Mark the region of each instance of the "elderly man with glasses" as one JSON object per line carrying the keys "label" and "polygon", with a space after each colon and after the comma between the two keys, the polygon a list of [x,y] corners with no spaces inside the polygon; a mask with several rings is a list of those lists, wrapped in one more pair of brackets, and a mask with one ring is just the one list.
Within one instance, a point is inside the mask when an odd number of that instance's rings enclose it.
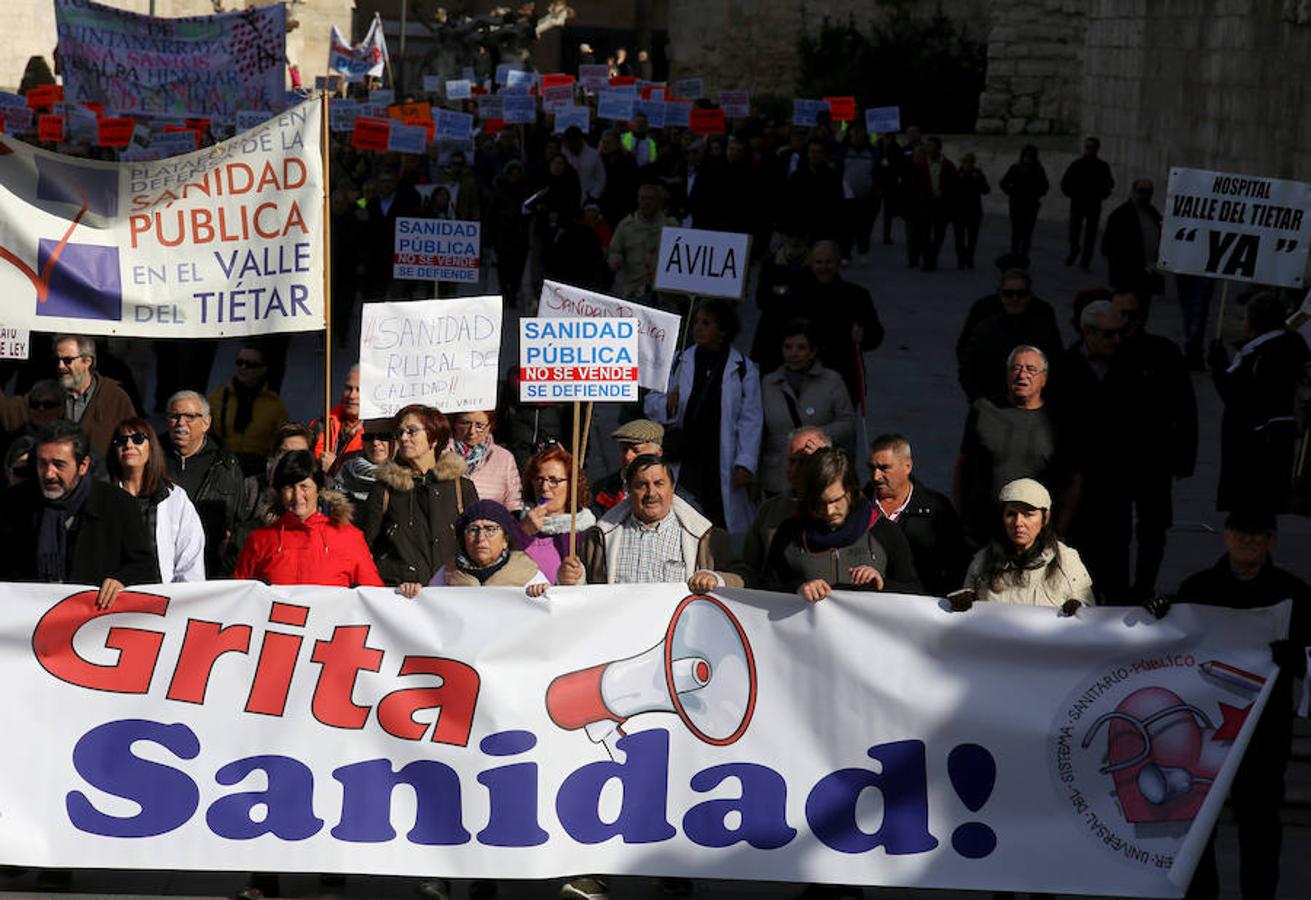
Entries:
{"label": "elderly man with glasses", "polygon": [[92,447],[102,456],[106,453],[118,422],[135,415],[135,409],[128,395],[117,381],[100,375],[96,370],[96,341],[90,337],[71,335],[57,335],[54,341],[54,353],[58,380],[65,394],[64,416],[87,432]]}

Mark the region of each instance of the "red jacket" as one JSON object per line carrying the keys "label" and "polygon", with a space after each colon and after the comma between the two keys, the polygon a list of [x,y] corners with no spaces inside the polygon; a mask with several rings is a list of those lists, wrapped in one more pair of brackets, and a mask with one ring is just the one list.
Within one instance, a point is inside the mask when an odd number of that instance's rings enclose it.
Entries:
{"label": "red jacket", "polygon": [[383,586],[362,532],[349,522],[349,502],[334,492],[325,491],[321,496],[327,502],[332,518],[317,511],[303,522],[292,513],[285,513],[250,534],[245,543],[234,573],[234,578],[260,580],[272,585]]}

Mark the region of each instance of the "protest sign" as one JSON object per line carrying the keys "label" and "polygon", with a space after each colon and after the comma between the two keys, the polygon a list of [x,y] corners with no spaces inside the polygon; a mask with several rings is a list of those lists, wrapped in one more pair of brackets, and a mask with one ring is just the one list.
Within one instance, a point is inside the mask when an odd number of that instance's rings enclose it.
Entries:
{"label": "protest sign", "polygon": [[361,44],[352,46],[335,25],[331,26],[331,36],[328,69],[342,73],[348,82],[362,82],[367,77],[382,77],[385,68],[387,57],[386,42],[380,17],[376,13]]}
{"label": "protest sign", "polygon": [[567,106],[555,111],[553,133],[562,133],[571,126],[578,127],[586,136],[590,127],[590,109],[585,106]]}
{"label": "protest sign", "polygon": [[499,95],[490,94],[477,97],[478,117],[485,124],[488,119],[503,119],[503,97]]}
{"label": "protest sign", "polygon": [[572,87],[576,82],[575,76],[565,73],[552,73],[543,75],[541,83],[543,90],[555,87],[567,86]]}
{"label": "protest sign", "polygon": [[662,100],[637,100],[634,104],[634,115],[644,115],[650,128],[663,128],[666,123],[666,103]]}
{"label": "protest sign", "polygon": [[661,233],[660,249],[657,257],[655,289],[695,295],[742,299],[749,268],[749,236],[744,234],[695,229],[664,227]]}
{"label": "protest sign", "polygon": [[65,119],[68,139],[75,141],[85,141],[93,144],[98,138],[98,122],[96,113],[92,110],[80,105],[66,106]]}
{"label": "protest sign", "polygon": [[103,117],[98,120],[97,124],[98,128],[96,142],[98,146],[115,147],[127,147],[131,141],[136,121],[130,117]]}
{"label": "protest sign", "polygon": [[652,83],[643,83],[638,86],[638,94],[641,100],[654,100],[664,102],[667,98],[667,92],[664,84]]}
{"label": "protest sign", "polygon": [[469,80],[461,79],[455,79],[445,81],[445,97],[449,100],[459,100],[468,99],[472,94],[472,85]]}
{"label": "protest sign", "polygon": [[9,359],[24,360],[28,359],[30,352],[30,332],[25,329],[19,329],[0,325],[0,359]]}
{"label": "protest sign", "polygon": [[286,11],[282,3],[214,15],[173,18],[151,17],[84,0],[54,0],[65,94],[70,101],[96,100],[116,113],[197,113],[233,115],[239,108],[283,109],[286,105],[284,85]]}
{"label": "protest sign", "polygon": [[597,113],[597,118],[613,121],[629,121],[633,116],[635,96],[633,92],[625,92],[613,89],[601,90],[598,96]]}
{"label": "protest sign", "polygon": [[590,91],[597,92],[609,86],[609,65],[603,64],[585,64],[579,66],[578,83],[584,88]]}
{"label": "protest sign", "polygon": [[638,343],[639,387],[662,391],[667,389],[669,376],[676,353],[681,320],[678,315],[639,303],[616,298],[546,279],[543,284],[538,313],[542,318],[575,317],[606,317],[633,318],[637,325]]}
{"label": "protest sign", "polygon": [[1171,168],[1160,241],[1159,268],[1172,272],[1288,287],[1303,287],[1311,232],[1311,185],[1301,182],[1184,168]]}
{"label": "protest sign", "polygon": [[811,127],[818,124],[818,117],[820,113],[828,110],[828,104],[822,100],[805,99],[797,98],[794,102],[793,125],[803,127]]}
{"label": "protest sign", "polygon": [[316,92],[321,91],[325,91],[331,94],[336,94],[341,91],[343,82],[343,76],[338,74],[323,76],[315,76],[314,83],[314,89]]}
{"label": "protest sign", "polygon": [[518,69],[510,69],[507,73],[506,87],[512,90],[518,89],[525,90],[530,89],[534,82],[534,78],[532,73]]}
{"label": "protest sign", "polygon": [[442,91],[443,80],[440,75],[436,75],[424,74],[422,83],[424,92],[430,94],[435,94],[440,95]]}
{"label": "protest sign", "polygon": [[26,101],[29,108],[34,109],[50,109],[57,103],[63,102],[64,97],[62,84],[44,84],[31,88],[26,95]]}
{"label": "protest sign", "polygon": [[333,100],[329,106],[330,127],[332,132],[350,132],[354,130],[356,118],[360,115],[361,105],[357,101],[343,100]]}
{"label": "protest sign", "polygon": [[533,124],[536,120],[536,99],[530,95],[503,95],[503,120],[509,124]]}
{"label": "protest sign", "polygon": [[433,120],[435,124],[437,136],[441,139],[446,140],[467,141],[472,139],[473,127],[473,116],[470,114],[438,108],[433,111]]}
{"label": "protest sign", "polygon": [[542,102],[543,110],[547,112],[553,112],[573,104],[574,90],[572,84],[560,84],[542,88]]}
{"label": "protest sign", "polygon": [[696,135],[707,135],[724,134],[726,130],[725,114],[722,109],[691,109],[688,128]]}
{"label": "protest sign", "polygon": [[185,128],[181,128],[175,131],[153,136],[149,147],[158,153],[160,159],[195,152],[197,148],[197,139],[194,131]]}
{"label": "protest sign", "polygon": [[0,110],[3,114],[4,128],[6,133],[15,134],[25,134],[32,130],[34,118],[34,110],[24,107],[6,107]]}
{"label": "protest sign", "polygon": [[189,152],[198,149],[200,144],[200,136],[196,129],[186,126],[175,126],[171,125],[163,127],[163,137],[175,137],[178,141],[181,152]]}
{"label": "protest sign", "polygon": [[836,96],[834,97],[825,97],[824,101],[828,106],[832,120],[845,122],[856,121],[856,102],[854,96]]}
{"label": "protest sign", "polygon": [[[239,110],[236,114],[236,127],[238,131],[245,131],[257,127],[265,121],[269,119],[271,115],[269,112],[260,110]],[[330,114],[335,111],[330,108]]]}
{"label": "protest sign", "polygon": [[395,102],[395,91],[391,89],[376,88],[369,91],[369,102],[376,106],[387,107],[391,105]]}
{"label": "protest sign", "polygon": [[359,116],[355,118],[352,139],[352,147],[361,150],[377,152],[384,152],[388,149],[390,133],[392,124],[390,119]]}
{"label": "protest sign", "polygon": [[360,349],[361,418],[390,418],[401,408],[414,402],[435,407],[445,413],[496,408],[502,321],[502,301],[498,295],[414,301],[364,303],[363,307]]}
{"label": "protest sign", "polygon": [[609,83],[611,87],[623,87],[636,86],[638,80],[636,76],[628,75],[617,75],[610,78]]}
{"label": "protest sign", "polygon": [[398,217],[395,224],[393,277],[399,279],[470,283],[478,283],[480,260],[480,226],[479,222],[444,219]]}
{"label": "protest sign", "polygon": [[636,321],[630,318],[566,318],[524,318],[520,320],[520,400],[528,403],[541,402],[593,401],[630,402],[638,399],[638,334]]}
{"label": "protest sign", "polygon": [[38,117],[38,141],[45,143],[57,143],[64,140],[65,132],[65,117],[60,115],[43,114]]}
{"label": "protest sign", "polygon": [[[320,101],[292,108],[239,137],[167,161],[118,164],[55,155],[9,138],[0,138],[6,161],[0,172],[0,294],[6,298],[4,324],[37,331],[149,337],[219,337],[323,329],[323,185]],[[160,137],[195,141],[190,130]]]}
{"label": "protest sign", "polygon": [[[740,590],[699,596],[674,583],[551,587],[543,600],[527,599],[522,588],[427,588],[415,602],[399,602],[392,587],[352,589],[215,581],[127,588],[107,611],[95,609],[95,587],[7,583],[0,611],[0,669],[16,729],[39,723],[40,736],[3,743],[0,864],[47,867],[333,872],[422,877],[544,879],[578,872],[1105,896],[1180,896],[1188,884],[1276,681],[1268,643],[1286,636],[1290,604],[1247,611],[1177,604],[1163,623],[1120,608],[1085,608],[1071,621],[1046,608],[989,603],[952,615],[935,598],[839,591],[814,606],[793,595]],[[365,305],[373,340],[441,343],[421,364],[461,364],[480,328],[492,332],[500,298],[487,298],[486,313],[455,312],[466,300],[428,301],[434,317],[419,320],[413,303]],[[376,374],[372,351],[362,355],[362,406],[373,388],[410,389],[419,379]],[[686,576],[681,560],[667,567],[669,581]],[[486,396],[461,409],[493,409]],[[384,407],[426,400],[411,393]]]}
{"label": "protest sign", "polygon": [[699,99],[705,96],[703,79],[699,77],[690,77],[676,80],[675,89],[678,97],[694,100]]}
{"label": "protest sign", "polygon": [[432,122],[432,106],[425,102],[412,102],[391,105],[388,109],[389,118],[397,119],[406,124],[413,125]]}
{"label": "protest sign", "polygon": [[866,109],[866,130],[871,134],[894,134],[900,132],[901,128],[899,107],[895,106]]}
{"label": "protest sign", "polygon": [[429,128],[421,126],[412,126],[393,121],[390,127],[386,149],[391,152],[421,155],[425,152],[428,141]]}
{"label": "protest sign", "polygon": [[721,91],[719,97],[719,104],[725,115],[732,118],[747,118],[751,116],[750,105],[750,95],[748,91]]}
{"label": "protest sign", "polygon": [[498,86],[507,85],[509,82],[509,74],[513,66],[507,63],[501,63],[496,66],[494,74],[494,84]]}
{"label": "protest sign", "polygon": [[689,127],[692,109],[692,101],[677,99],[664,101],[664,126],[669,127],[680,127],[685,128]]}

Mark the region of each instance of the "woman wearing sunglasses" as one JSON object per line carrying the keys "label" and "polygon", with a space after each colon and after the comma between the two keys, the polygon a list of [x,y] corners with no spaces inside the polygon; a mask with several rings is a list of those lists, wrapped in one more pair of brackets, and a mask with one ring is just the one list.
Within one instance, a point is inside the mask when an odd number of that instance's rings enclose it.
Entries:
{"label": "woman wearing sunglasses", "polygon": [[155,549],[162,583],[205,581],[204,558],[205,538],[200,519],[187,493],[172,483],[166,474],[165,457],[156,432],[146,420],[132,416],[119,423],[111,440],[106,464],[111,481],[136,499]]}

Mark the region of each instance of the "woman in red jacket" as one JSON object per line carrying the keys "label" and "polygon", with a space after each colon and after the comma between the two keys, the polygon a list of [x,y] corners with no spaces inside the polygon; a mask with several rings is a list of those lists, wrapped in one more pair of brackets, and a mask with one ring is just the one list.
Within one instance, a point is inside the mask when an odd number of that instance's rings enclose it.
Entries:
{"label": "woman in red jacket", "polygon": [[277,585],[306,584],[349,587],[383,585],[362,532],[350,523],[351,506],[344,496],[334,491],[323,491],[324,475],[310,451],[297,450],[287,453],[277,462],[272,475],[273,498],[264,526],[253,532],[246,541],[236,567],[235,578],[254,579]]}

